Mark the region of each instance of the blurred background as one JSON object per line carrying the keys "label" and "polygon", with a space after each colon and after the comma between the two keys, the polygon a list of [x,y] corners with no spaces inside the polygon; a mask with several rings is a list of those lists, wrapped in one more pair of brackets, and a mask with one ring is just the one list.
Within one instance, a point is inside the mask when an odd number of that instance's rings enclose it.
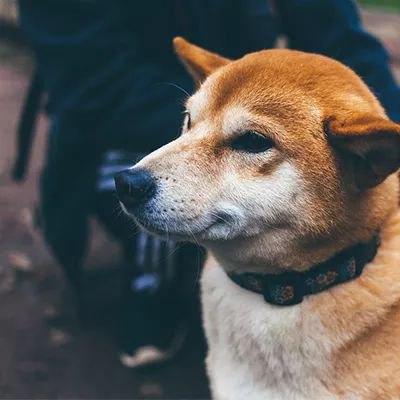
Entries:
{"label": "blurred background", "polygon": [[[204,367],[205,346],[198,321],[195,317],[187,339],[177,358],[165,365],[137,371],[123,367],[119,361],[114,338],[116,325],[115,310],[121,276],[119,272],[121,255],[119,246],[107,236],[96,221],[91,221],[93,236],[88,257],[85,263],[86,279],[90,280],[91,316],[83,322],[77,315],[70,290],[61,270],[51,256],[35,223],[35,206],[38,202],[38,184],[46,146],[48,121],[43,111],[39,115],[28,175],[22,183],[15,183],[10,176],[16,150],[16,132],[21,120],[21,111],[35,65],[33,54],[24,35],[19,28],[17,6],[14,0],[0,0],[0,379],[0,398],[52,398],[103,399],[127,398],[141,399],[200,399],[209,397]],[[365,27],[383,42],[390,54],[391,66],[398,82],[400,81],[400,0],[364,0],[359,2]],[[96,271],[91,279],[90,271]]]}

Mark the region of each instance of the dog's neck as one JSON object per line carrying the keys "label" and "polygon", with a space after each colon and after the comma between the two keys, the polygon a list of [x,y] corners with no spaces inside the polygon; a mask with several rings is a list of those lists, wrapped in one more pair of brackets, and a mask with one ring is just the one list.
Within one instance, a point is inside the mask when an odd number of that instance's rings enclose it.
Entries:
{"label": "dog's neck", "polygon": [[305,297],[314,294],[327,290],[332,287],[349,281],[354,279],[361,275],[365,266],[375,258],[380,242],[379,234],[366,243],[361,243],[346,249],[325,262],[314,266],[305,272],[288,271],[278,274],[228,273],[231,280],[244,289],[262,295],[265,301],[272,304],[284,306],[288,306],[301,303]]}
{"label": "dog's neck", "polygon": [[[260,261],[256,256],[252,256],[250,262],[242,261],[240,250],[232,251],[227,255],[225,248],[222,252],[220,247],[214,247],[214,251],[210,250],[214,257],[225,270],[230,274],[241,274],[245,273],[274,276],[292,271],[297,274],[305,274],[321,267],[334,267],[338,260],[350,259],[359,257],[360,259],[364,258],[360,254],[360,248],[367,253],[375,252],[379,242],[379,232],[375,232],[369,240],[352,243],[352,244],[337,251],[332,252],[332,255],[325,257],[325,254],[328,254],[328,250],[324,249],[317,250],[314,254],[309,255],[308,259],[302,261],[297,264],[293,264],[291,258],[289,264],[281,264],[275,260],[280,258],[280,254],[275,253],[285,252],[295,254],[301,251],[294,246],[291,249],[286,246],[277,246],[270,253],[274,253],[270,259],[266,258]],[[269,248],[265,245],[264,250]],[[268,245],[271,246],[271,241]]]}
{"label": "dog's neck", "polygon": [[211,253],[218,263],[228,272],[242,273],[249,272],[265,274],[278,274],[284,271],[295,271],[304,272],[319,264],[328,260],[347,248],[370,241],[381,229],[393,213],[399,209],[398,198],[398,185],[396,176],[392,180],[376,190],[375,195],[365,196],[365,201],[360,202],[358,212],[354,211],[354,221],[347,227],[338,229],[336,233],[326,236],[315,236],[311,238],[303,238],[296,232],[284,230],[280,231],[272,230],[257,237],[242,238],[235,240],[209,243],[205,246]]}
{"label": "dog's neck", "polygon": [[285,271],[294,271],[303,272],[311,269],[315,266],[325,262],[332,258],[338,253],[359,243],[369,241],[377,233],[372,231],[370,237],[366,240],[349,242],[348,245],[341,243],[337,243],[335,238],[328,240],[324,239],[313,241],[316,245],[312,249],[310,245],[305,247],[303,243],[289,233],[283,232],[279,235],[273,234],[267,234],[257,238],[248,238],[231,242],[210,244],[207,248],[222,267],[229,273],[246,273],[271,274],[280,274]]}
{"label": "dog's neck", "polygon": [[296,258],[291,259],[291,255],[301,252],[297,244],[296,238],[289,233],[285,232],[278,235],[274,232],[265,234],[259,237],[242,238],[228,242],[220,242],[207,244],[206,247],[212,254],[218,263],[224,268],[226,272],[232,272],[243,273],[247,272],[269,274],[278,274],[283,271],[282,266],[286,269],[294,269],[297,264]]}

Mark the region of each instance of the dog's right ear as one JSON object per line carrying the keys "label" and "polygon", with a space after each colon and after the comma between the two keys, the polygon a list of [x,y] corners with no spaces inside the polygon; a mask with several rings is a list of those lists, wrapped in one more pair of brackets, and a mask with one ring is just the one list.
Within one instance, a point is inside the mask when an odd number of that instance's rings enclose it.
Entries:
{"label": "dog's right ear", "polygon": [[328,119],[325,125],[325,129],[331,143],[343,156],[347,164],[348,172],[351,176],[353,185],[357,191],[362,191],[373,187],[385,180],[387,176],[397,171],[400,167],[400,125],[382,117],[369,115],[357,115],[352,118],[342,121],[335,119]]}
{"label": "dog's right ear", "polygon": [[232,61],[219,55],[208,51],[190,43],[181,37],[175,37],[173,41],[174,49],[179,58],[198,85],[202,83],[206,78],[209,75],[217,69]]}

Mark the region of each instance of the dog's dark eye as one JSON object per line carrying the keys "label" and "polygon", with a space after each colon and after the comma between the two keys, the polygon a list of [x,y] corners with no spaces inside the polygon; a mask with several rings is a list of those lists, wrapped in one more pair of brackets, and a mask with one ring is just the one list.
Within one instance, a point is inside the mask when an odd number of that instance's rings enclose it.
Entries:
{"label": "dog's dark eye", "polygon": [[263,152],[269,149],[273,146],[273,142],[268,138],[256,132],[252,131],[248,131],[243,134],[232,141],[231,148],[241,151],[252,153],[258,153]]}
{"label": "dog's dark eye", "polygon": [[189,111],[185,111],[183,112],[184,116],[184,126],[186,129],[190,129],[191,127],[191,119]]}

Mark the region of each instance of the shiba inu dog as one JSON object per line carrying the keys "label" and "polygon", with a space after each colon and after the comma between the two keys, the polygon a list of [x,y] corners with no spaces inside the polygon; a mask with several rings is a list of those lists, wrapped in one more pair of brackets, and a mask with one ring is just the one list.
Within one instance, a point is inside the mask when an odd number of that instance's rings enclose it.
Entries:
{"label": "shiba inu dog", "polygon": [[187,100],[182,136],[144,158],[136,165],[116,177],[117,190],[125,210],[147,231],[184,240],[195,239],[206,247],[209,254],[202,276],[202,297],[204,325],[209,346],[207,365],[213,397],[220,400],[400,399],[400,222],[398,169],[400,165],[400,126],[389,120],[379,102],[356,74],[338,62],[323,56],[288,50],[264,50],[232,61],[177,38],[174,43],[177,54],[198,84],[198,91]]}

